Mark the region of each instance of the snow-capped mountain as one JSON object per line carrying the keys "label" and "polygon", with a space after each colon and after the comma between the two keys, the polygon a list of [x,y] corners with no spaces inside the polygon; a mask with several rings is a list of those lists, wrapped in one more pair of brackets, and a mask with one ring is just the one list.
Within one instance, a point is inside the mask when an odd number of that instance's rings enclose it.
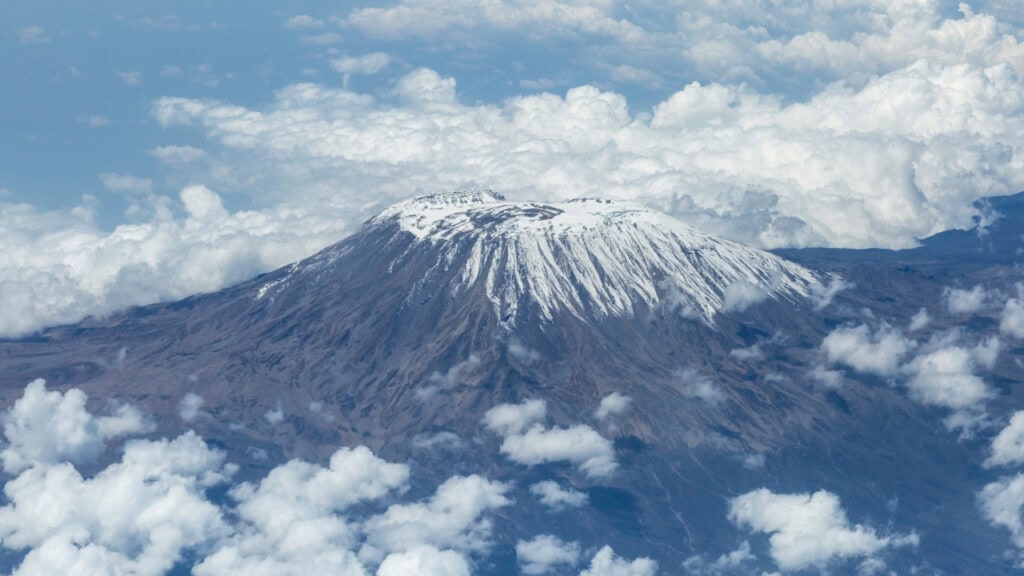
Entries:
{"label": "snow-capped mountain", "polygon": [[[390,207],[367,223],[368,232],[381,231],[394,236],[388,243],[407,244],[393,266],[411,258],[410,253],[429,251],[436,262],[418,282],[435,290],[444,286],[456,300],[481,285],[499,318],[512,324],[523,312],[535,310],[540,319],[550,321],[561,311],[583,318],[614,315],[625,316],[667,304],[708,322],[725,309],[735,305],[729,293],[745,293],[755,297],[793,300],[808,296],[819,280],[807,269],[765,252],[705,234],[664,214],[634,204],[584,197],[561,203],[512,202],[488,190],[471,190],[417,197]],[[336,256],[330,250],[311,265]]]}
{"label": "snow-capped mountain", "polygon": [[[746,574],[816,570],[836,574],[878,573],[880,562],[899,574],[1003,574],[1014,565],[1007,531],[991,525],[979,509],[978,492],[996,474],[985,469],[986,444],[1010,406],[1024,406],[1024,368],[1010,359],[1024,350],[1000,333],[999,309],[983,308],[971,318],[948,309],[949,288],[988,282],[991,294],[1010,295],[1021,274],[1016,255],[1024,196],[993,202],[1006,216],[984,232],[950,232],[908,251],[792,250],[781,256],[718,239],[641,206],[589,199],[555,204],[510,202],[488,191],[420,197],[388,208],[348,238],[303,261],[222,291],[50,329],[31,339],[0,342],[0,402],[9,407],[33,379],[43,378],[52,389],[81,388],[101,413],[113,400],[140,408],[153,426],[135,426],[161,438],[193,430],[239,467],[239,480],[258,480],[290,457],[322,462],[340,447],[366,445],[382,458],[409,466],[409,497],[428,495],[454,475],[502,482],[488,501],[501,512],[471,525],[474,545],[459,548],[479,574],[517,574],[517,543],[550,533],[595,558],[605,544],[626,558],[651,557],[665,574]],[[946,428],[948,409],[921,401],[925,380],[949,376],[947,367],[914,380],[910,371],[961,358],[957,382],[983,386],[980,397],[992,406],[966,441]],[[806,518],[825,520],[830,533],[806,535],[798,526],[758,514],[761,504],[785,508],[793,503],[814,507]],[[360,522],[370,543],[412,508],[398,508],[393,515]],[[825,307],[820,279],[844,277],[847,288]],[[816,542],[794,560],[776,553],[777,541]],[[830,355],[822,342],[832,334],[847,363]],[[123,429],[124,411],[106,417],[107,428]],[[0,556],[5,567],[21,561],[17,551]],[[40,403],[28,422],[46,421]],[[836,554],[835,541],[859,543]],[[187,555],[176,573],[188,574]]]}

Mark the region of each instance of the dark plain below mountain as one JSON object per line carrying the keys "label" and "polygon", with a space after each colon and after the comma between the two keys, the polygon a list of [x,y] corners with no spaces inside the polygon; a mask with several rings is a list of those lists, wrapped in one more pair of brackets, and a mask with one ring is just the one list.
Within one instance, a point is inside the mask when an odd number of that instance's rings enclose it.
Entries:
{"label": "dark plain below mountain", "polygon": [[[494,516],[494,548],[475,563],[480,574],[516,574],[514,542],[545,532],[592,547],[610,543],[621,556],[655,558],[662,574],[683,574],[686,559],[699,554],[712,559],[748,540],[759,559],[736,573],[774,571],[765,536],[741,530],[727,519],[729,498],[763,487],[780,494],[828,490],[840,497],[851,522],[870,524],[889,534],[916,532],[921,543],[885,553],[887,568],[901,574],[994,574],[1012,572],[1009,534],[988,524],[979,510],[978,491],[996,474],[982,467],[993,430],[983,428],[967,438],[945,426],[949,411],[915,402],[898,380],[825,365],[820,346],[829,331],[849,323],[905,327],[922,307],[933,319],[919,337],[957,327],[972,335],[998,334],[998,314],[953,315],[946,311],[944,289],[982,284],[1009,295],[1024,276],[1018,265],[1024,221],[1024,195],[989,199],[1001,218],[983,229],[945,232],[910,250],[785,250],[770,254],[708,236],[656,213],[630,205],[588,199],[562,204],[511,203],[483,190],[419,198],[391,207],[352,236],[310,258],[229,289],[46,330],[31,338],[0,342],[0,399],[9,407],[33,378],[45,378],[52,389],[82,388],[99,410],[110,398],[139,406],[155,420],[159,437],[192,428],[242,466],[241,478],[255,478],[293,456],[320,462],[340,446],[367,445],[383,458],[412,464],[414,494],[426,494],[453,473],[475,473],[515,483],[511,495],[519,505],[532,501],[528,486],[547,479],[587,493],[588,505],[553,513],[540,506],[513,505]],[[565,462],[518,465],[500,452],[501,438],[482,424],[486,411],[500,404],[544,399],[548,426],[588,425],[615,443],[615,473],[590,475]],[[998,394],[988,405],[994,422],[1023,405],[1019,342],[1008,340],[986,381]],[[204,416],[185,424],[177,413],[180,400],[190,391],[204,398]],[[614,392],[632,398],[625,411],[602,418],[594,414],[603,399]],[[856,574],[860,563],[854,558],[829,565],[831,574]],[[845,370],[838,382],[824,383],[814,375],[822,368]],[[826,292],[842,278],[846,287],[827,302]]]}

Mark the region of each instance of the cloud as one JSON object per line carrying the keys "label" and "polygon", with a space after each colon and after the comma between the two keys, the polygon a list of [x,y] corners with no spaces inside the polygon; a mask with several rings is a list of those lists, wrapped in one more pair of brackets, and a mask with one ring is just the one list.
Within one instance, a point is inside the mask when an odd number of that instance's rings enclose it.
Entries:
{"label": "cloud", "polygon": [[579,562],[580,550],[578,543],[567,543],[552,535],[546,534],[537,536],[528,541],[521,540],[517,542],[515,549],[518,563],[523,574],[534,576],[550,573],[554,567],[561,565],[569,567],[575,566]]}
{"label": "cloud", "polygon": [[860,372],[874,374],[881,376],[892,376],[897,373],[900,361],[913,347],[913,342],[901,335],[899,331],[886,325],[881,326],[873,332],[865,325],[838,327],[827,335],[821,346],[829,362],[844,364]]}
{"label": "cloud", "polygon": [[930,316],[925,308],[921,308],[911,319],[908,327],[908,331],[913,332],[923,329],[930,323]]}
{"label": "cloud", "polygon": [[[5,306],[0,316],[0,337],[27,335],[45,326],[77,321],[88,315],[99,315],[130,306],[179,299],[193,294],[216,290],[301,258],[344,236],[344,208],[323,206],[313,209],[292,205],[227,213],[209,189],[193,186],[181,191],[177,202],[162,197],[154,200],[151,219],[103,231],[92,224],[88,202],[70,213],[40,212],[24,204],[0,203],[0,294]],[[149,180],[109,173],[105,181],[116,189],[147,192]],[[176,218],[170,208],[178,206],[184,217]]]}
{"label": "cloud", "polygon": [[732,284],[725,288],[723,295],[723,311],[741,312],[754,305],[768,299],[768,294],[764,290],[754,285],[744,281],[740,281]]}
{"label": "cloud", "polygon": [[28,45],[35,44],[42,44],[50,42],[50,38],[45,29],[37,25],[34,25],[26,27],[20,28],[17,32],[18,41],[22,44]]}
{"label": "cloud", "polygon": [[534,364],[540,360],[541,356],[539,352],[525,345],[517,338],[513,336],[509,338],[507,350],[510,356],[521,363],[528,365]]}
{"label": "cloud", "polygon": [[977,285],[970,290],[956,289],[951,289],[947,288],[944,293],[946,299],[947,309],[954,314],[971,314],[976,312],[984,307],[989,297],[988,291],[981,285]]}
{"label": "cloud", "polygon": [[139,86],[143,85],[142,77],[142,73],[138,71],[130,71],[126,72],[122,71],[118,71],[114,74],[127,86]]}
{"label": "cloud", "polygon": [[1003,477],[994,482],[987,484],[979,494],[979,502],[986,519],[994,526],[1006,528],[1011,532],[1013,543],[1018,548],[1024,548],[1024,521],[1022,521],[1022,508],[1024,508],[1024,473],[1013,476]]}
{"label": "cloud", "polygon": [[[511,197],[554,200],[583,195],[635,200],[667,211],[706,230],[765,247],[808,245],[906,247],[942,229],[972,226],[973,201],[981,196],[1024,189],[1024,169],[1005,151],[1021,144],[1024,126],[1014,103],[1024,97],[1024,86],[1009,67],[994,64],[987,68],[917,62],[867,80],[863,85],[836,84],[798,103],[731,84],[691,83],[658,104],[652,115],[631,114],[625,96],[585,84],[561,94],[516,95],[498,104],[463,104],[458,100],[455,80],[421,68],[400,79],[395,100],[312,84],[297,84],[278,91],[272,102],[254,109],[208,100],[163,98],[154,103],[153,114],[162,124],[191,124],[219,148],[221,162],[261,175],[248,189],[269,197],[285,178],[289,191],[314,201],[322,194],[361,199],[365,210],[409,195],[411,190],[442,191],[479,181],[485,165],[487,178]],[[413,94],[433,94],[430,107]]]}
{"label": "cloud", "polygon": [[412,444],[415,448],[427,450],[439,447],[447,448],[453,450],[459,450],[465,446],[465,442],[455,433],[448,431],[443,431],[433,434],[419,434],[413,437]]}
{"label": "cloud", "polygon": [[537,496],[542,504],[551,509],[556,511],[571,507],[573,508],[582,506],[586,504],[588,499],[585,493],[572,489],[566,489],[561,487],[557,482],[546,480],[534,484],[530,486],[530,493]]}
{"label": "cloud", "polygon": [[116,192],[147,195],[152,193],[153,189],[153,183],[151,179],[138,178],[132,175],[112,173],[100,173],[99,178],[103,185],[109,190]]}
{"label": "cloud", "polygon": [[729,520],[736,524],[756,532],[769,534],[770,553],[777,566],[784,571],[796,571],[814,567],[821,570],[834,561],[875,556],[886,548],[917,544],[917,536],[913,534],[900,536],[879,536],[875,529],[864,525],[850,525],[837,495],[823,490],[810,494],[777,494],[763,488],[734,497],[729,504]]}
{"label": "cloud", "polygon": [[811,296],[815,310],[822,310],[828,306],[839,292],[845,290],[852,288],[854,286],[837,275],[832,275],[827,284],[817,283],[811,285]]}
{"label": "cloud", "polygon": [[186,423],[191,422],[198,417],[204,404],[204,399],[195,393],[189,392],[179,401],[178,412],[181,419]]}
{"label": "cloud", "polygon": [[611,475],[617,467],[613,444],[587,425],[577,425],[567,428],[545,428],[542,423],[546,416],[546,403],[542,400],[531,400],[518,404],[503,404],[490,409],[485,415],[483,421],[487,428],[504,437],[500,451],[514,462],[530,466],[550,462],[566,461],[574,464],[589,477],[601,477]]}
{"label": "cloud", "polygon": [[469,372],[481,365],[481,360],[477,355],[471,354],[466,360],[459,362],[452,366],[442,374],[438,371],[433,372],[428,378],[428,382],[442,389],[450,389],[464,383],[464,379]]}
{"label": "cloud", "polygon": [[691,368],[677,370],[674,377],[679,384],[683,395],[688,398],[700,400],[712,405],[716,405],[726,400],[726,396],[722,389],[708,377]]}
{"label": "cloud", "polygon": [[428,546],[419,546],[406,551],[388,555],[378,568],[377,576],[470,576],[469,566],[465,558],[459,553],[449,550],[442,551]]}
{"label": "cloud", "polygon": [[284,27],[290,29],[313,28],[321,28],[325,26],[325,23],[321,20],[312,17],[308,15],[301,14],[289,17],[285,20]]}
{"label": "cloud", "polygon": [[285,417],[283,409],[280,402],[277,402],[276,408],[269,410],[264,413],[264,419],[272,425],[277,425],[284,421]]}
{"label": "cloud", "polygon": [[390,64],[391,59],[388,54],[380,52],[376,52],[358,56],[349,56],[332,60],[329,66],[335,71],[347,75],[368,75],[377,74]]}
{"label": "cloud", "polygon": [[630,397],[617,392],[613,392],[602,398],[598,408],[593,415],[599,420],[604,420],[612,416],[620,415],[627,410],[632,401]]}
{"label": "cloud", "polygon": [[222,453],[212,450],[196,435],[189,433],[171,441],[134,441],[127,444],[121,459],[91,478],[83,478],[74,467],[66,463],[32,467],[4,486],[9,501],[0,511],[0,534],[5,548],[28,551],[16,574],[97,573],[130,573],[142,576],[157,576],[167,573],[188,550],[196,549],[224,535],[228,529],[219,508],[205,499],[205,489],[223,483],[232,471],[225,466]]}
{"label": "cloud", "polygon": [[[132,408],[119,409],[113,417],[95,417],[86,410],[82,391],[46,392],[39,380],[26,387],[25,395],[7,413],[4,430],[9,448],[30,464],[6,469],[19,474],[4,485],[5,501],[0,510],[0,543],[20,564],[14,574],[129,574],[157,576],[188,567],[195,576],[336,574],[346,576],[406,574],[469,575],[468,555],[490,550],[491,512],[510,504],[510,486],[475,475],[450,477],[428,498],[408,503],[399,500],[409,487],[409,466],[382,460],[366,447],[339,448],[324,466],[296,459],[274,467],[264,478],[231,485],[238,468],[191,431],[171,440],[131,440],[118,459],[88,478],[73,464],[87,448],[91,456],[102,449],[102,440],[141,430],[125,423],[139,413]],[[531,565],[559,562],[536,542],[524,553]],[[227,497],[209,495],[212,488]]]}
{"label": "cloud", "polygon": [[1017,339],[1024,339],[1024,299],[1018,298],[1008,298],[1000,317],[1000,332]]}
{"label": "cloud", "polygon": [[487,547],[491,526],[490,521],[483,516],[485,512],[509,505],[511,501],[505,495],[509,488],[506,484],[471,475],[466,477],[458,476],[450,478],[441,485],[430,500],[422,503],[393,505],[384,513],[366,521],[367,543],[379,549],[389,551],[400,551],[424,543],[434,546],[452,548],[465,551],[482,550]]}
{"label": "cloud", "polygon": [[941,336],[926,345],[921,352],[901,369],[908,376],[907,385],[911,398],[926,405],[938,406],[952,410],[953,414],[946,422],[950,428],[973,428],[982,416],[983,406],[994,394],[976,373],[980,368],[991,369],[997,359],[1000,346],[998,338],[993,337],[985,340],[971,348],[956,344],[957,333]]}
{"label": "cloud", "polygon": [[[304,84],[287,85],[257,104],[185,98],[161,98],[152,104],[153,117],[165,125],[183,124],[209,158],[188,168],[188,179],[227,194],[246,196],[276,231],[289,230],[291,259],[306,256],[348,232],[381,206],[419,191],[439,191],[485,180],[517,199],[560,200],[581,194],[633,200],[667,211],[705,230],[764,247],[816,245],[906,247],[935,232],[973,226],[973,202],[982,196],[1024,189],[1024,159],[1009,152],[1024,147],[1022,49],[1013,28],[985,13],[948,14],[938,3],[820,2],[801,1],[776,9],[707,1],[691,3],[685,15],[648,5],[635,15],[610,2],[546,5],[523,1],[449,3],[419,0],[348,12],[344,34],[394,35],[406,43],[464,34],[493,38],[494,31],[584,41],[593,69],[544,72],[572,89],[555,94],[511,95],[501,101],[460,100],[456,79],[420,68],[397,80],[394,93]],[[16,333],[137,303],[150,303],[237,283],[239,275],[222,273],[222,262],[203,262],[202,287],[185,288],[177,278],[126,269],[120,281],[82,283],[74,276],[82,264],[60,265],[51,259],[10,267],[0,254],[0,292],[8,311],[0,325],[22,325]],[[673,91],[631,102],[591,75],[638,64],[663,76]],[[120,262],[144,263],[141,268],[168,270],[189,243],[186,232],[163,226],[170,252],[112,238]],[[0,214],[20,213],[12,234],[41,229],[58,216],[79,230],[81,223],[71,216],[3,205]],[[244,268],[249,276],[289,262],[268,258],[246,259],[235,246],[228,269]],[[283,240],[253,229],[245,251],[263,252],[262,240],[282,249]],[[340,34],[329,32],[306,40],[328,44],[342,41]],[[441,99],[413,98],[416,86]],[[90,258],[69,247],[75,261]],[[122,270],[113,262],[100,270]]]}
{"label": "cloud", "polygon": [[756,343],[748,347],[731,349],[729,353],[729,357],[743,362],[761,360],[765,358],[760,343]]}
{"label": "cloud", "polygon": [[147,153],[163,163],[171,165],[183,165],[198,161],[206,158],[206,153],[200,149],[189,146],[168,145],[154,148]]}
{"label": "cloud", "polygon": [[605,36],[625,40],[638,39],[644,35],[642,29],[624,19],[616,20],[609,16],[610,3],[599,1],[588,1],[568,3],[539,3],[516,0],[502,0],[495,2],[479,2],[475,0],[461,0],[454,2],[443,2],[436,0],[417,0],[402,3],[389,8],[360,8],[352,11],[344,21],[347,26],[368,35],[390,39],[411,35],[427,38],[439,35],[453,29],[467,30],[484,28],[525,31],[532,37],[545,37],[553,34],[574,36],[578,34]]}
{"label": "cloud", "polygon": [[106,441],[122,436],[147,432],[152,428],[136,408],[125,405],[118,406],[110,416],[94,417],[86,410],[86,395],[78,389],[71,389],[64,393],[47,390],[45,380],[37,379],[27,385],[22,395],[2,417],[7,445],[0,454],[5,472],[15,473],[37,464],[52,464],[64,461],[79,463],[94,460],[103,450]]}
{"label": "cloud", "polygon": [[333,454],[327,468],[296,459],[277,467],[257,483],[243,483],[232,488],[228,494],[237,504],[238,523],[213,552],[200,561],[193,571],[197,576],[226,576],[230,574],[291,574],[330,573],[346,575],[364,574],[363,565],[352,550],[360,541],[358,530],[342,513],[356,505],[377,500],[405,489],[409,474],[408,466],[384,462],[365,447],[339,449]]}
{"label": "cloud", "polygon": [[581,571],[580,576],[653,576],[657,571],[657,562],[647,558],[640,558],[630,561],[618,557],[610,546],[605,546],[596,553],[587,569]]}
{"label": "cloud", "polygon": [[687,574],[702,576],[714,576],[737,573],[746,564],[755,561],[756,557],[751,553],[749,543],[745,540],[736,550],[722,555],[713,561],[709,561],[700,555],[690,557],[683,563],[683,567]]}
{"label": "cloud", "polygon": [[1012,416],[1009,422],[997,435],[991,442],[991,454],[985,462],[985,467],[1012,465],[1024,463],[1024,411],[1017,411]]}

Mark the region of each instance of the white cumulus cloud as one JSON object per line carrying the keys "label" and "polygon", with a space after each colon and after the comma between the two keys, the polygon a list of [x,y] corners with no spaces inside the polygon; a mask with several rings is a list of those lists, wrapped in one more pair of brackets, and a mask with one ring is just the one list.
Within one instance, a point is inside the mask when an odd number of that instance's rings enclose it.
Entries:
{"label": "white cumulus cloud", "polygon": [[573,567],[578,563],[580,556],[580,549],[578,543],[567,543],[552,535],[544,534],[527,541],[522,540],[518,541],[515,548],[517,559],[523,574],[534,576],[550,573],[554,567],[561,566]]}
{"label": "white cumulus cloud", "polygon": [[512,461],[527,465],[535,465],[547,462],[567,461],[574,464],[589,477],[599,477],[611,475],[618,466],[613,444],[589,426],[580,424],[567,428],[546,428],[542,423],[546,417],[546,403],[542,400],[529,400],[519,404],[502,404],[491,409],[485,414],[484,424],[492,431],[504,437],[500,450]]}
{"label": "white cumulus cloud", "polygon": [[769,535],[770,553],[777,566],[784,571],[801,570],[813,567],[821,569],[833,562],[844,559],[872,557],[887,548],[908,545],[917,545],[917,535],[891,536],[880,536],[875,529],[864,525],[851,525],[837,495],[823,490],[810,494],[777,494],[763,488],[734,497],[730,502],[729,519],[736,524]]}
{"label": "white cumulus cloud", "polygon": [[649,558],[638,558],[631,561],[617,556],[611,546],[604,546],[595,554],[587,568],[581,572],[579,576],[654,576],[657,571],[657,563]]}
{"label": "white cumulus cloud", "polygon": [[913,347],[913,342],[901,335],[896,329],[883,325],[873,331],[866,325],[838,327],[827,335],[823,341],[821,347],[830,362],[844,364],[858,371],[883,376],[893,376],[898,370],[900,361]]}
{"label": "white cumulus cloud", "polygon": [[3,427],[7,445],[0,454],[5,472],[17,472],[36,464],[52,464],[63,461],[79,463],[94,459],[102,452],[106,441],[119,436],[146,432],[152,429],[138,410],[123,404],[110,416],[94,417],[86,408],[87,397],[80,389],[71,389],[64,393],[54,390],[47,390],[45,381],[37,379],[27,385],[22,396],[2,417]]}

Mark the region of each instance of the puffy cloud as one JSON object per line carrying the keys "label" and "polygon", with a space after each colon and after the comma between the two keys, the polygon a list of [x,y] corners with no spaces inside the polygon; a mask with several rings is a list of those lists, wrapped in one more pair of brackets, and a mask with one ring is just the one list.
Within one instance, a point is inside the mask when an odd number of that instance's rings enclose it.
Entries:
{"label": "puffy cloud", "polygon": [[630,561],[618,557],[610,546],[605,546],[596,553],[587,569],[581,571],[580,576],[653,576],[657,571],[657,562],[647,558],[640,558]]}
{"label": "puffy cloud", "polygon": [[578,466],[587,476],[594,477],[609,476],[618,467],[612,443],[588,426],[578,425],[567,428],[545,428],[541,423],[546,417],[546,403],[542,400],[530,400],[519,404],[502,404],[491,409],[485,414],[484,423],[490,430],[503,436],[501,452],[514,462],[527,465],[535,465],[547,462],[568,461]]}
{"label": "puffy cloud", "polygon": [[470,576],[469,566],[465,558],[459,553],[449,550],[442,551],[428,546],[419,546],[403,552],[388,555],[381,564],[377,572],[377,576]]}
{"label": "puffy cloud", "polygon": [[[120,308],[217,289],[311,253],[340,236],[384,204],[419,191],[447,190],[485,178],[513,197],[560,200],[570,196],[593,195],[638,201],[670,212],[708,230],[759,245],[909,246],[937,230],[971,226],[974,199],[1024,188],[1023,159],[1011,152],[1024,146],[1022,50],[1015,27],[980,11],[950,14],[937,2],[792,2],[783,7],[701,1],[680,13],[677,6],[644,6],[637,14],[606,1],[556,3],[411,0],[387,6],[352,10],[345,19],[346,33],[429,37],[458,29],[470,34],[510,30],[540,36],[598,36],[616,41],[604,49],[587,44],[605,72],[637,78],[639,60],[665,76],[665,86],[675,86],[653,109],[631,111],[624,95],[585,84],[562,93],[513,96],[498,103],[460,103],[454,80],[422,68],[396,80],[394,94],[363,93],[311,84],[288,85],[258,107],[198,99],[162,98],[153,104],[153,116],[163,124],[188,124],[207,138],[204,163],[191,151],[158,148],[161,160],[187,166],[189,179],[229,193],[252,195],[263,224],[231,214],[227,236],[245,236],[211,251],[208,240],[220,230],[190,229],[172,218],[178,203],[144,223],[106,233],[66,214],[44,214],[24,206],[0,205],[0,298],[6,303],[0,333],[7,336]],[[287,23],[309,29],[325,23],[301,14]],[[306,39],[321,44],[341,41],[340,34],[326,33]],[[353,61],[342,68],[369,70],[377,66]]]}
{"label": "puffy cloud", "polygon": [[779,568],[785,571],[795,571],[813,567],[823,568],[833,561],[853,558],[874,556],[886,548],[917,544],[917,535],[893,536],[879,536],[873,528],[859,524],[851,526],[837,496],[824,490],[809,494],[777,494],[763,488],[734,497],[730,502],[729,519],[736,524],[769,535],[770,553]]}
{"label": "puffy cloud", "polygon": [[1024,473],[1013,476],[1003,477],[985,486],[979,495],[979,500],[983,513],[992,525],[1008,529],[1011,533],[1014,545],[1019,548],[1024,548],[1024,519],[1022,519],[1022,509],[1024,509]]}
{"label": "puffy cloud", "polygon": [[1007,301],[1000,317],[1000,332],[1018,339],[1024,339],[1024,301],[1020,298],[1010,298]]}
{"label": "puffy cloud", "polygon": [[384,513],[367,520],[365,527],[368,543],[376,548],[389,551],[406,550],[419,544],[453,548],[468,551],[485,549],[491,526],[490,521],[483,517],[484,512],[506,506],[512,502],[505,495],[509,487],[505,484],[473,475],[465,477],[455,476],[444,482],[429,501],[415,504],[394,504]]}
{"label": "puffy cloud", "polygon": [[535,465],[548,462],[568,461],[578,466],[587,476],[594,477],[608,476],[618,468],[612,443],[587,425],[578,425],[568,428],[557,428],[545,429],[537,424],[521,434],[506,436],[501,447],[502,453],[515,462],[527,465]]}
{"label": "puffy cloud", "polygon": [[149,431],[150,427],[137,409],[126,405],[119,406],[113,415],[96,418],[86,410],[87,397],[81,390],[71,389],[65,393],[47,390],[45,380],[37,379],[26,386],[22,396],[2,417],[7,445],[0,454],[5,472],[17,472],[36,464],[51,464],[63,461],[82,462],[94,459],[103,451],[105,441],[120,436]]}
{"label": "puffy cloud", "polygon": [[530,486],[530,493],[539,498],[542,504],[553,510],[560,510],[572,507],[579,507],[585,505],[588,499],[585,493],[569,488],[562,488],[557,482],[546,480],[534,484]]}
{"label": "puffy cloud", "polygon": [[240,522],[215,551],[200,562],[193,571],[198,576],[218,576],[232,574],[290,574],[331,573],[347,575],[364,574],[363,565],[352,550],[359,542],[358,530],[340,513],[359,503],[373,501],[405,488],[409,469],[403,465],[384,462],[365,447],[340,449],[331,457],[328,468],[295,459],[275,468],[257,484],[245,483],[232,488],[230,495],[237,503],[237,512]]}
{"label": "puffy cloud", "polygon": [[187,393],[178,403],[178,414],[183,422],[189,422],[195,420],[203,408],[204,401],[202,396],[194,393]]}
{"label": "puffy cloud", "polygon": [[619,415],[625,412],[633,400],[629,397],[618,392],[613,392],[602,398],[599,406],[594,415],[599,420],[604,420],[612,416]]}
{"label": "puffy cloud", "polygon": [[0,537],[5,548],[29,551],[15,573],[21,575],[65,573],[99,574],[120,573],[157,576],[167,573],[187,550],[195,550],[225,534],[228,529],[218,507],[205,499],[205,490],[226,480],[232,469],[224,465],[222,453],[212,450],[196,435],[188,433],[172,441],[133,441],[128,444],[121,459],[92,478],[83,478],[72,465],[65,463],[30,468],[4,486],[9,503],[0,510]]}
{"label": "puffy cloud", "polygon": [[[394,503],[375,515],[371,506],[385,498],[397,499],[408,487],[409,467],[380,459],[365,447],[338,449],[325,467],[296,459],[275,467],[262,480],[234,485],[227,490],[228,499],[211,499],[209,489],[227,485],[238,467],[224,462],[226,458],[191,431],[172,440],[137,440],[127,443],[120,459],[87,478],[71,463],[59,459],[78,456],[80,445],[38,458],[5,485],[6,503],[0,509],[0,545],[9,550],[25,552],[14,574],[27,576],[58,573],[164,575],[183,561],[193,563],[192,572],[198,576],[215,576],[244,573],[259,576],[331,573],[343,576],[366,576],[375,565],[379,574],[469,574],[469,562],[463,554],[487,550],[491,525],[486,513],[509,504],[507,485],[477,476],[455,476],[444,482],[428,500],[411,503]],[[103,419],[87,413],[82,392],[47,393],[39,380],[26,388],[26,394],[10,412],[59,431],[20,425],[5,427],[8,443],[25,447],[24,437],[31,435],[48,442],[53,435],[74,432],[90,446],[106,436]],[[538,545],[525,552],[535,566],[545,562],[543,551]],[[121,433],[130,427],[120,423],[107,426]]]}
{"label": "puffy cloud", "polygon": [[708,377],[691,368],[676,371],[675,379],[679,382],[682,394],[688,398],[700,400],[716,406],[727,398],[721,388]]}
{"label": "puffy cloud", "polygon": [[984,402],[993,396],[993,392],[976,373],[981,368],[991,369],[996,360],[1001,346],[997,337],[991,337],[970,348],[957,344],[959,334],[955,332],[949,335],[940,336],[927,344],[918,355],[901,369],[908,375],[907,385],[911,398],[924,404],[951,409],[954,413],[947,421],[948,427],[969,429],[975,426],[982,417]]}
{"label": "puffy cloud", "polygon": [[834,330],[823,340],[821,347],[830,362],[844,364],[860,372],[876,374],[882,376],[891,376],[897,373],[901,358],[913,348],[913,343],[904,337],[896,330],[886,325],[881,326],[873,332],[865,325],[839,327]]}
{"label": "puffy cloud", "polygon": [[502,404],[488,410],[484,417],[484,424],[491,430],[504,436],[519,434],[527,428],[542,421],[546,418],[546,404],[543,400],[535,399],[518,404]]}
{"label": "puffy cloud", "polygon": [[946,302],[948,310],[954,314],[971,314],[978,311],[984,307],[989,297],[987,290],[981,285],[977,285],[970,290],[956,289],[946,289],[945,294]]}
{"label": "puffy cloud", "polygon": [[[186,297],[191,294],[215,290],[303,257],[343,236],[346,210],[341,207],[300,208],[284,205],[260,211],[227,212],[215,193],[198,185],[185,188],[178,198],[185,217],[175,219],[170,198],[156,199],[152,219],[141,223],[121,225],[108,233],[97,228],[89,220],[89,205],[83,205],[72,214],[39,212],[26,205],[0,203],[0,243],[6,248],[0,252],[0,297],[6,304],[0,316],[0,337],[17,337],[50,325],[76,321],[90,314],[102,314],[130,306]],[[111,175],[107,183],[122,190],[148,190],[147,180]]]}
{"label": "puffy cloud", "polygon": [[[454,80],[420,68],[398,80],[397,101],[301,83],[280,90],[272,103],[255,110],[213,101],[167,98],[156,101],[152,113],[163,124],[193,124],[221,147],[222,159],[238,169],[258,165],[267,179],[288,178],[290,192],[314,200],[322,196],[359,198],[364,210],[349,217],[360,220],[374,207],[412,192],[454,189],[485,176],[513,197],[558,200],[583,194],[633,200],[661,208],[706,229],[759,245],[912,246],[917,239],[947,228],[971,226],[972,202],[983,195],[1024,188],[1020,160],[1006,152],[1019,146],[1024,85],[1005,63],[982,67],[936,64],[921,60],[872,78],[859,86],[835,84],[805,100],[787,103],[783,98],[725,84],[690,84],[657,105],[653,115],[631,114],[624,96],[590,86],[575,87],[562,95],[547,94],[513,97],[499,104],[462,104],[456,96]],[[248,190],[279,189],[279,183],[248,181]]]}
{"label": "puffy cloud", "polygon": [[540,575],[549,573],[553,567],[561,565],[574,566],[578,563],[580,556],[580,549],[578,543],[567,543],[554,536],[545,534],[537,536],[528,541],[520,540],[516,545],[516,556],[522,572],[528,575]]}
{"label": "puffy cloud", "polygon": [[986,467],[1024,463],[1024,411],[1016,411],[1008,423],[991,442],[991,454],[985,462]]}

